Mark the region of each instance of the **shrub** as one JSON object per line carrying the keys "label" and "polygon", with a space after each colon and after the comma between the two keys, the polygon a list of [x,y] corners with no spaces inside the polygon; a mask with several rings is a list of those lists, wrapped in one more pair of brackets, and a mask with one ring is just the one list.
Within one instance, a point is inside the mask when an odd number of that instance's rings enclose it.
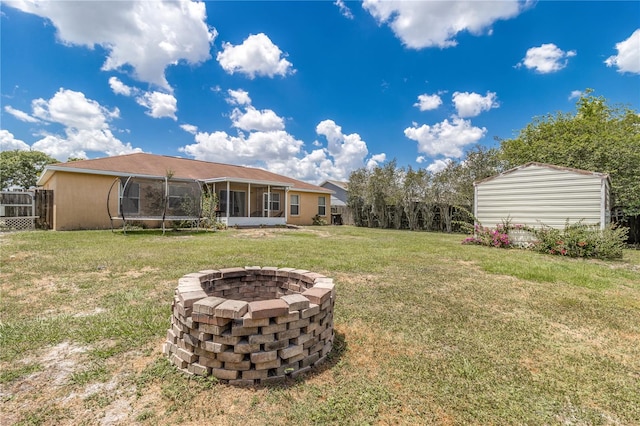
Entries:
{"label": "shrub", "polygon": [[325,218],[319,215],[315,215],[312,219],[312,224],[318,226],[322,226],[327,225],[327,222]]}
{"label": "shrub", "polygon": [[608,259],[616,259],[622,257],[626,243],[628,228],[611,225],[601,231],[597,225],[585,225],[581,221],[574,224],[566,223],[563,230],[555,229],[545,226],[533,232],[537,240],[532,249],[537,251],[554,255],[573,257]]}
{"label": "shrub", "polygon": [[477,224],[474,227],[474,235],[463,240],[462,244],[474,244],[494,247],[503,248],[507,248],[511,247],[512,243],[508,233],[509,228],[503,225],[499,225],[494,229]]}
{"label": "shrub", "polygon": [[618,259],[622,257],[626,243],[628,228],[611,225],[603,230],[600,230],[598,225],[586,225],[580,221],[571,225],[567,220],[564,229],[557,229],[543,225],[540,230],[522,225],[511,225],[510,220],[506,219],[494,228],[485,227],[479,224],[474,225],[474,235],[463,240],[462,244],[474,244],[492,247],[509,248],[517,245],[508,233],[513,230],[523,230],[531,233],[537,239],[534,243],[523,246],[518,245],[523,248],[529,248],[542,253],[561,256],[606,259]]}

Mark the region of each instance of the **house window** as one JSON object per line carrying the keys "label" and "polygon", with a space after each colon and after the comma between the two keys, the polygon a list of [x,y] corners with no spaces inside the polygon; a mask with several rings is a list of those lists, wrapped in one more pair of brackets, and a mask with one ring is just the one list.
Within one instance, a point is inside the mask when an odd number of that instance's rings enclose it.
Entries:
{"label": "house window", "polygon": [[291,195],[290,198],[290,209],[291,215],[296,216],[300,214],[299,211],[300,207],[299,202],[299,195]]}
{"label": "house window", "polygon": [[[242,217],[246,216],[245,209],[245,205],[246,199],[245,192],[239,191],[229,191],[229,217]],[[220,211],[226,216],[227,210],[227,190],[221,190],[219,200]]]}
{"label": "house window", "polygon": [[187,187],[173,185],[169,185],[169,208],[174,209],[179,209],[182,205],[185,199],[189,198],[189,188]]}
{"label": "house window", "polygon": [[124,189],[121,195],[120,202],[120,206],[122,214],[139,214],[140,204],[140,187],[138,183],[129,183]]}
{"label": "house window", "polygon": [[280,209],[280,194],[278,193],[266,193],[264,194],[263,203],[263,207],[265,211],[270,209],[269,208],[269,194],[271,199],[270,210],[273,211],[279,211]]}
{"label": "house window", "polygon": [[321,216],[325,216],[326,214],[326,197],[323,196],[318,198],[318,215]]}

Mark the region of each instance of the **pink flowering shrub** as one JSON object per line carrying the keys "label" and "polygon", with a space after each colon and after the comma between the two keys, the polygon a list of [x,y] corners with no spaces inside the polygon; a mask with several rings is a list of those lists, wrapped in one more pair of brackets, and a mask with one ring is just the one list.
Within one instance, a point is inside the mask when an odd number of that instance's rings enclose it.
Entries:
{"label": "pink flowering shrub", "polygon": [[[524,248],[529,248],[542,253],[561,256],[606,259],[621,259],[626,243],[628,228],[611,226],[601,231],[598,226],[581,224],[581,220],[574,224],[565,223],[565,229],[556,229],[544,225],[539,229],[521,225],[511,225],[508,219],[494,228],[485,227],[477,223],[473,229],[473,235],[464,239],[461,244],[473,244],[501,248],[508,248],[516,246]],[[526,231],[535,236],[535,242],[523,245],[513,241],[509,234],[511,230]]]}
{"label": "pink flowering shrub", "polygon": [[494,247],[503,248],[507,248],[511,247],[512,243],[508,233],[508,227],[499,224],[496,228],[490,228],[477,224],[474,227],[474,235],[463,240],[462,244],[474,244]]}
{"label": "pink flowering shrub", "polygon": [[598,226],[583,224],[580,222],[573,224],[566,223],[564,229],[556,229],[544,226],[540,229],[533,231],[537,240],[533,248],[537,251],[554,255],[573,257],[608,259],[621,258],[626,244],[628,228],[610,226],[601,231]]}

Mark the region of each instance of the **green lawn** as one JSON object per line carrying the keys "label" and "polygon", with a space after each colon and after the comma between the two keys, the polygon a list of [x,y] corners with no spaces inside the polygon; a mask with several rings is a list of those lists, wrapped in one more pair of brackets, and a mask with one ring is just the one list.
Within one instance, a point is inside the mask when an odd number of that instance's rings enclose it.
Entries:
{"label": "green lawn", "polygon": [[[125,234],[105,231],[0,233],[1,290],[0,299],[0,415],[4,424],[208,424],[640,424],[640,252],[628,250],[620,262],[566,259],[524,251],[460,245],[463,236],[347,227],[313,227],[296,230],[262,229],[194,233],[142,231]],[[328,362],[309,375],[274,387],[236,388],[207,379],[191,379],[176,372],[160,353],[169,323],[171,297],[179,276],[199,270],[248,265],[293,267],[315,271],[334,278],[337,288],[334,350]]]}

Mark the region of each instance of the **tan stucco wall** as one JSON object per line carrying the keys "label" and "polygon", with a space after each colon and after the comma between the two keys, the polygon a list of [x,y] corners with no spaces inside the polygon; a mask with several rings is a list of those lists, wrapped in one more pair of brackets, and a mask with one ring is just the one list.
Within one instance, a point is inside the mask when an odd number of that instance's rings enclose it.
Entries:
{"label": "tan stucco wall", "polygon": [[[318,197],[324,197],[326,204],[325,215],[323,216],[329,225],[331,222],[331,215],[330,194],[313,193],[309,193],[294,191],[289,191],[289,199],[287,200],[288,216],[287,223],[294,225],[312,225],[314,216],[318,214]],[[296,216],[290,215],[290,199],[291,195],[300,195],[300,214]]]}
{"label": "tan stucco wall", "polygon": [[[45,189],[50,189],[54,191],[53,230],[106,229],[111,227],[106,205],[109,189],[114,181],[115,177],[76,173],[69,173],[57,171],[44,186]],[[112,212],[117,213],[117,189],[114,189],[110,203]]]}
{"label": "tan stucco wall", "polygon": [[[107,195],[116,177],[107,176],[56,171],[43,187],[54,191],[53,230],[104,229],[109,229],[111,225],[107,211]],[[311,225],[314,217],[318,212],[318,197],[325,197],[326,203],[326,212],[325,217],[327,224],[331,222],[330,194],[312,193],[290,191],[285,200],[285,192],[280,190],[272,190],[280,193],[280,203],[282,211],[286,208],[288,216],[287,223],[295,225]],[[251,211],[262,210],[262,194],[266,189],[251,185]],[[292,194],[300,195],[300,214],[296,216],[290,215],[290,198]],[[116,216],[118,209],[118,188],[114,187],[110,201],[111,212]],[[234,191],[247,191],[247,184],[231,184],[230,189]],[[221,189],[226,189],[226,184],[217,184],[215,189],[218,194]],[[123,224],[119,220],[114,222],[114,226],[118,227]],[[145,225],[152,226],[151,222]]]}

